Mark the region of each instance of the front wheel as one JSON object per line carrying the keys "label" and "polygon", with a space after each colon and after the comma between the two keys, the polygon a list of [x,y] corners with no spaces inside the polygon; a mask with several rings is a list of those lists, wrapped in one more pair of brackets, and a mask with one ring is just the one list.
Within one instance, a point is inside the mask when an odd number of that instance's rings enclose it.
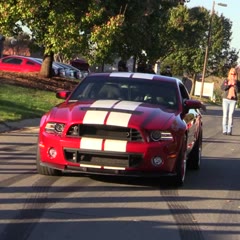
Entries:
{"label": "front wheel", "polygon": [[198,170],[200,167],[201,162],[202,148],[202,134],[199,134],[198,138],[195,143],[193,148],[188,157],[188,167],[189,169],[193,169]]}
{"label": "front wheel", "polygon": [[184,184],[186,173],[186,159],[184,156],[184,159],[179,159],[178,163],[177,164],[176,174],[178,174],[175,177],[175,185],[180,186],[182,186]]}
{"label": "front wheel", "polygon": [[178,186],[182,186],[184,184],[186,173],[187,166],[186,153],[186,142],[185,140],[180,154],[177,160],[176,171],[176,175],[174,179],[174,184]]}

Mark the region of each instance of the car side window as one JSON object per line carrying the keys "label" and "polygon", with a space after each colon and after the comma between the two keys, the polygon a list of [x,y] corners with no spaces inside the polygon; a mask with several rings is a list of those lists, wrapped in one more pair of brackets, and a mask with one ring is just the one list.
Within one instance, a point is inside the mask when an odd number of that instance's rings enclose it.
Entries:
{"label": "car side window", "polygon": [[189,99],[189,94],[187,90],[183,84],[180,84],[179,86],[182,99],[182,100],[187,99]]}
{"label": "car side window", "polygon": [[27,60],[26,65],[36,65],[34,62],[28,61]]}
{"label": "car side window", "polygon": [[6,63],[14,64],[19,65],[22,63],[22,60],[18,58],[7,58],[9,59],[4,59],[3,62]]}
{"label": "car side window", "polygon": [[[158,105],[165,108],[172,109],[177,109],[177,96],[176,92],[177,88],[172,85],[172,84],[156,82],[151,82],[151,84],[148,83],[150,82],[134,82],[136,83],[132,83],[128,86],[126,85],[127,94],[124,96],[128,96],[123,99],[128,99],[132,101],[144,102]],[[122,87],[123,91],[124,87]]]}

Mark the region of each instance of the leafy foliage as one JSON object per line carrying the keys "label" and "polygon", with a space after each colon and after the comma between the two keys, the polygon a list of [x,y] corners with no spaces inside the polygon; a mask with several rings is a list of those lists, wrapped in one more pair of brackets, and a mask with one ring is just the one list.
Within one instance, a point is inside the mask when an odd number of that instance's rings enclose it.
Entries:
{"label": "leafy foliage", "polygon": [[[177,36],[179,32],[175,33],[176,44],[177,48],[173,53],[168,56],[165,61],[170,65],[172,65],[176,74],[181,75],[185,72],[190,76],[195,78],[197,73],[201,73],[204,60],[205,52],[208,39],[209,30],[210,14],[205,8],[199,7],[187,9],[183,6],[181,12],[184,16],[181,18],[185,19],[179,29],[185,29]],[[210,30],[210,40],[207,75],[212,74],[220,76],[224,76],[230,67],[235,65],[238,58],[236,50],[230,50],[231,30],[231,24],[230,20],[221,15],[221,16],[214,14],[212,23],[212,27]],[[177,26],[173,20],[173,27]],[[181,13],[177,11],[177,17]]]}
{"label": "leafy foliage", "polygon": [[[32,42],[44,49],[44,61],[41,72],[42,75],[47,77],[51,74],[50,67],[55,53],[67,60],[78,54],[85,55],[90,64],[98,64],[111,63],[118,57],[126,60],[133,56],[136,62],[142,61],[152,64],[158,61],[171,65],[175,74],[181,74],[186,71],[193,76],[201,71],[204,60],[205,48],[208,36],[210,13],[204,8],[195,8],[189,9],[183,5],[185,1],[151,0],[124,0],[120,1],[104,0],[87,0],[83,1],[75,0],[42,0],[40,4],[39,0],[1,0],[0,9],[0,32],[7,36],[17,36],[23,32],[22,26],[26,26],[30,29]],[[212,27],[211,42],[209,56],[208,73],[224,74],[228,66],[236,64],[238,51],[229,48],[231,36],[231,22],[223,16],[214,15]]]}

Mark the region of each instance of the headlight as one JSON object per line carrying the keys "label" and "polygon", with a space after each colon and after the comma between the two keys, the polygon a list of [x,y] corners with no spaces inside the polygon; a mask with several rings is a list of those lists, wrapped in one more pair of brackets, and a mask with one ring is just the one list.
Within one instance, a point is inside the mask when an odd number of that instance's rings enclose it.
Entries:
{"label": "headlight", "polygon": [[154,130],[156,131],[152,131],[150,134],[150,137],[152,141],[160,141],[161,139],[161,131],[158,130]]}
{"label": "headlight", "polygon": [[61,123],[56,123],[50,122],[46,124],[45,131],[49,133],[53,133],[60,134],[64,131],[65,124]]}
{"label": "headlight", "polygon": [[169,141],[173,140],[173,137],[171,133],[169,132],[157,130],[154,130],[150,132],[150,140],[155,142],[160,141]]}

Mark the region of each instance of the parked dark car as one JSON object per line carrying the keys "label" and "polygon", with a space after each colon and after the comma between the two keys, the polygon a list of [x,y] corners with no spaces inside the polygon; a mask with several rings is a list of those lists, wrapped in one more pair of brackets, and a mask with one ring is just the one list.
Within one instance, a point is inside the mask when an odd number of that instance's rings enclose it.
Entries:
{"label": "parked dark car", "polygon": [[81,70],[83,78],[84,77],[86,77],[90,72],[89,64],[84,60],[82,59],[75,59],[71,61],[70,64],[75,67],[79,69],[80,70]]}
{"label": "parked dark car", "polygon": [[52,64],[53,70],[54,68],[55,75],[62,77],[66,77],[66,69],[56,62],[53,62]]}
{"label": "parked dark car", "polygon": [[[65,69],[61,66],[54,62],[53,61],[52,66],[53,74],[56,76],[65,77],[66,75]],[[35,61],[41,64],[42,66],[43,59],[39,58],[28,57],[31,59],[34,61]]]}
{"label": "parked dark car", "polygon": [[81,70],[80,70],[76,68],[71,65],[65,63],[57,62],[56,63],[61,66],[65,69],[65,71],[66,77],[74,79],[81,79],[83,78],[83,74],[82,74]]}

